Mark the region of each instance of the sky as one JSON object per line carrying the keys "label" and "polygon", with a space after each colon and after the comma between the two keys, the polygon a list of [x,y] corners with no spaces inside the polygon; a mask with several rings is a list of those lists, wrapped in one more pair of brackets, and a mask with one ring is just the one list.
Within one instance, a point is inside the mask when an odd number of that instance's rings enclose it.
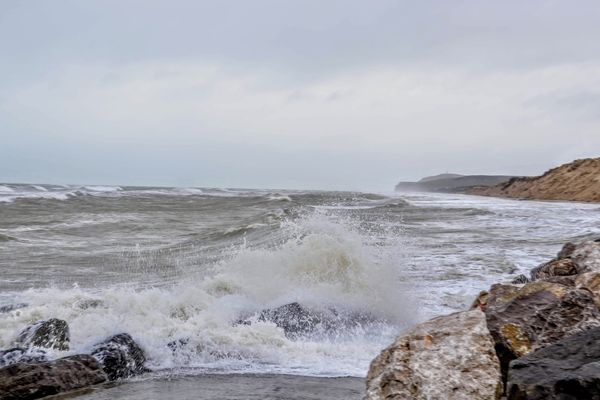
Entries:
{"label": "sky", "polygon": [[387,191],[399,181],[440,173],[537,175],[554,166],[581,157],[600,157],[600,1],[518,1],[254,0],[250,1],[136,0],[0,0],[0,182],[358,190]]}

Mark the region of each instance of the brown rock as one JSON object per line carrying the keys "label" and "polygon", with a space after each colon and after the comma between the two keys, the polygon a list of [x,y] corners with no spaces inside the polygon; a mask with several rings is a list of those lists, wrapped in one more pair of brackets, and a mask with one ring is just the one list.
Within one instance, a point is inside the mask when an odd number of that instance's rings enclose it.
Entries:
{"label": "brown rock", "polygon": [[575,280],[575,285],[580,288],[584,288],[590,291],[593,295],[596,306],[600,309],[600,272],[589,272],[582,274],[578,275]]}
{"label": "brown rock", "polygon": [[31,364],[27,363],[16,363],[0,369],[0,400],[25,400],[34,399],[66,392],[104,382],[107,378],[100,365],[96,359],[88,355],[76,355],[49,362]]}
{"label": "brown rock", "polygon": [[367,389],[366,400],[385,399],[430,399],[499,399],[502,387],[499,363],[494,350],[494,344],[487,328],[484,313],[477,309],[435,318],[416,326],[398,337],[392,345],[383,350],[381,354],[372,361],[367,378]]}
{"label": "brown rock", "polygon": [[600,326],[600,314],[595,304],[593,295],[589,290],[545,281],[535,281],[520,288],[509,285],[495,285],[491,287],[486,310],[487,325],[495,342],[495,347],[505,376],[510,361],[523,356],[534,350],[544,347],[574,333],[593,327]]}

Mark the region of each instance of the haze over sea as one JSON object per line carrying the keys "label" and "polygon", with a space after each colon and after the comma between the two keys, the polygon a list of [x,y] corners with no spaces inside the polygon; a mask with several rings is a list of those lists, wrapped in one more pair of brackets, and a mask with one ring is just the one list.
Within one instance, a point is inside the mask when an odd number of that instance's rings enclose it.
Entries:
{"label": "haze over sea", "polygon": [[[301,389],[287,393],[283,398],[322,398],[322,391],[312,397],[308,392],[318,386],[318,377],[365,377],[370,360],[405,327],[433,316],[466,308],[477,293],[495,282],[511,279],[553,256],[565,241],[582,239],[600,232],[598,204],[520,201],[449,194],[416,194],[189,188],[0,184],[0,305],[25,303],[29,306],[0,314],[0,348],[9,346],[16,333],[32,321],[54,317],[67,320],[72,332],[70,354],[85,352],[105,336],[128,331],[148,354],[148,366],[156,372],[127,384],[88,395],[97,398],[144,393],[175,398],[198,398],[198,384],[205,388],[202,395],[236,399],[235,390],[256,386],[250,393],[258,398],[269,398],[268,387],[298,385]],[[255,318],[263,310],[294,302],[329,313],[345,323],[330,329],[289,337],[273,323]],[[327,385],[329,398],[360,398],[362,379],[341,379]],[[176,352],[168,344],[179,339],[185,342]],[[238,324],[242,318],[250,318],[251,324]],[[179,381],[175,387],[164,379]]]}

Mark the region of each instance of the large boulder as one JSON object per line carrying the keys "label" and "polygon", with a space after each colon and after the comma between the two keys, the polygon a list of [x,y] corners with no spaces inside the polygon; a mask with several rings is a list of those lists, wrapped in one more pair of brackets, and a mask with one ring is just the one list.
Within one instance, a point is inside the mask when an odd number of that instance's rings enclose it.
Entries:
{"label": "large boulder", "polygon": [[34,399],[66,392],[104,382],[107,378],[100,365],[96,359],[88,355],[76,355],[52,361],[34,364],[26,363],[18,363],[0,368],[0,400],[25,400]]}
{"label": "large boulder", "polygon": [[556,276],[568,276],[580,274],[593,271],[600,272],[600,241],[585,241],[578,244],[569,243],[565,244],[554,259],[535,268],[531,272],[531,276],[532,280],[545,279]]}
{"label": "large boulder", "polygon": [[60,319],[52,318],[47,320],[36,322],[36,323],[25,328],[18,336],[16,340],[16,344],[21,347],[35,347],[62,350],[68,350],[70,338],[69,328],[67,322]]}
{"label": "large boulder", "polygon": [[33,347],[24,348],[22,347],[16,347],[4,350],[0,350],[0,367],[2,367],[16,363],[20,362],[29,363],[35,363],[47,361],[47,356],[45,351],[41,349]]}
{"label": "large boulder", "polygon": [[507,386],[507,396],[509,400],[578,399],[600,400],[600,327],[580,332],[510,363]]}
{"label": "large boulder", "polygon": [[144,352],[128,333],[122,333],[113,336],[101,343],[94,346],[91,355],[99,361],[109,380],[114,380],[133,376],[150,371],[144,366],[146,359]]}
{"label": "large boulder", "polygon": [[507,371],[509,362],[575,333],[587,329],[600,326],[600,314],[595,304],[593,295],[589,290],[546,281],[536,281],[523,286],[505,285],[493,285],[489,292],[485,309],[488,327],[495,342],[495,347],[502,367],[503,375]]}
{"label": "large boulder", "polygon": [[499,362],[494,350],[494,343],[487,328],[484,312],[475,309],[432,319],[413,328],[398,337],[392,345],[383,350],[381,354],[372,361],[367,378],[367,389],[366,400],[393,399],[426,399],[430,400],[443,399],[498,399],[501,393],[502,387]]}

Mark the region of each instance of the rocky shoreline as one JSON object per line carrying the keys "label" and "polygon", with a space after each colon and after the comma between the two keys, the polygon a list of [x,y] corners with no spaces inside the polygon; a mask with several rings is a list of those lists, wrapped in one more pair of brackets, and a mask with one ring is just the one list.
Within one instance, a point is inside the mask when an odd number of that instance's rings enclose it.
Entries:
{"label": "rocky shoreline", "polygon": [[133,376],[149,371],[144,365],[146,358],[143,351],[130,335],[123,333],[112,336],[94,346],[90,354],[78,354],[52,360],[48,353],[54,350],[69,351],[70,332],[67,321],[53,318],[47,320],[39,321],[27,327],[18,334],[11,349],[0,350],[0,400],[27,400],[65,393],[103,383]]}
{"label": "rocky shoreline", "polygon": [[493,399],[505,398],[509,400],[546,399],[600,399],[600,248],[600,239],[575,244],[567,243],[554,259],[533,269],[530,278],[521,275],[510,283],[495,284],[476,298],[471,309],[427,321],[403,333],[372,362],[367,378],[366,400],[395,399]]}

